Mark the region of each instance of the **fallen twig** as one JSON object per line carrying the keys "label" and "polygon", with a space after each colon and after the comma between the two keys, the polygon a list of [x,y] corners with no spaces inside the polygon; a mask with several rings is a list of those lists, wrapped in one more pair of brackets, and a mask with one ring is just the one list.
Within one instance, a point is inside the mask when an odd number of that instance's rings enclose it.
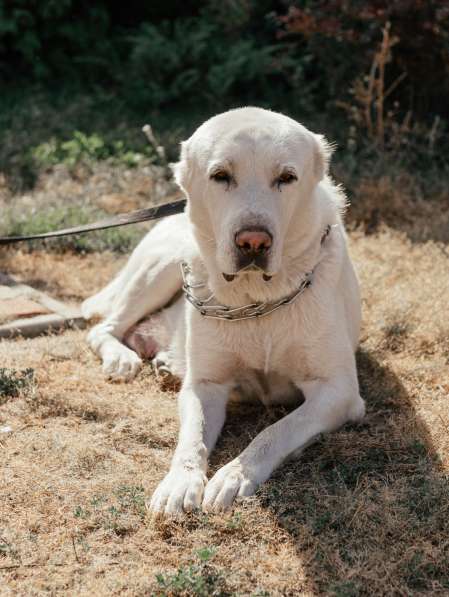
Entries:
{"label": "fallen twig", "polygon": [[73,535],[71,536],[73,549],[75,556],[75,558],[78,563],[80,563],[80,560],[79,560],[76,548],[74,536]]}

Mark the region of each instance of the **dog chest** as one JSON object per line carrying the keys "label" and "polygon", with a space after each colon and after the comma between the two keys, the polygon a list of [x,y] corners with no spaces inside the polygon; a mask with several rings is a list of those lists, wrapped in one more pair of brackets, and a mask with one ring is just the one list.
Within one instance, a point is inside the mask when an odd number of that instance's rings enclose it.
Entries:
{"label": "dog chest", "polygon": [[263,319],[238,322],[221,322],[216,331],[226,351],[234,355],[241,369],[261,371],[267,373],[275,373],[288,377],[300,375],[309,378],[313,373],[310,361],[309,354],[313,346],[308,333],[295,317],[277,317],[274,313]]}

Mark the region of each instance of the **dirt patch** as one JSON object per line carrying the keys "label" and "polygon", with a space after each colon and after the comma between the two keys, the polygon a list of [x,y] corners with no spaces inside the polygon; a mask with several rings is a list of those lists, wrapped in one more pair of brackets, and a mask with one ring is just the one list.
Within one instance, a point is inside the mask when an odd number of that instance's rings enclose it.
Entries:
{"label": "dirt patch", "polygon": [[[2,464],[0,490],[0,593],[7,595],[258,595],[317,595],[446,594],[449,590],[449,489],[447,471],[449,464],[449,323],[446,315],[449,292],[448,262],[444,246],[434,242],[412,243],[405,235],[382,226],[373,234],[351,233],[351,250],[363,285],[364,325],[358,358],[361,387],[369,409],[365,420],[325,437],[306,451],[301,459],[284,464],[256,495],[224,515],[190,514],[181,521],[154,521],[147,517],[143,503],[167,470],[177,434],[176,394],[161,391],[148,367],[130,384],[110,384],[103,379],[99,363],[85,345],[84,332],[69,331],[61,335],[0,342],[0,362],[6,369],[34,369],[33,384],[17,396],[5,397],[0,412],[0,441]],[[104,284],[124,261],[110,254],[81,256],[7,251],[1,256],[0,267],[30,283],[39,281],[57,297],[82,299]],[[214,470],[243,449],[252,435],[284,413],[249,405],[233,406],[211,463]]]}
{"label": "dirt patch", "polygon": [[79,301],[94,293],[97,289],[108,282],[113,276],[126,262],[126,256],[120,256],[106,252],[81,256],[66,252],[60,254],[48,253],[44,251],[29,252],[25,250],[2,249],[0,256],[0,271],[14,275],[16,280],[48,293],[62,300],[70,300]]}

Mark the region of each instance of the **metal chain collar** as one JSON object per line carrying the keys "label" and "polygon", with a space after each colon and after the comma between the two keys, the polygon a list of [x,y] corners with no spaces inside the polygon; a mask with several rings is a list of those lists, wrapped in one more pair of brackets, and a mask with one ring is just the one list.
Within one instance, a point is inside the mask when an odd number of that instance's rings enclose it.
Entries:
{"label": "metal chain collar", "polygon": [[[274,302],[253,303],[239,307],[233,307],[222,305],[209,305],[214,297],[213,293],[204,299],[196,297],[193,290],[206,287],[206,283],[190,284],[187,277],[193,272],[187,263],[181,262],[181,269],[183,280],[183,286],[182,288],[187,300],[205,317],[230,321],[238,321],[255,318],[259,318],[270,314],[281,307],[293,303],[312,283],[314,270],[306,273],[303,278],[298,287],[293,293]],[[330,232],[332,226],[328,225],[321,239],[322,245]]]}

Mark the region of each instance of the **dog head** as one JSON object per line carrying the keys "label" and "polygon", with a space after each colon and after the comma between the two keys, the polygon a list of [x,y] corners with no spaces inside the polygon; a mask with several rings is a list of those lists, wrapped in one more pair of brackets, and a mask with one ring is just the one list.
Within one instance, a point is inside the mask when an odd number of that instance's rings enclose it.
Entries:
{"label": "dog head", "polygon": [[196,239],[210,275],[231,282],[246,274],[268,281],[282,269],[286,248],[291,252],[299,236],[316,223],[312,197],[314,189],[326,174],[330,152],[329,146],[323,138],[307,130],[304,126],[283,115],[257,108],[242,108],[218,115],[204,123],[182,146],[180,161],[174,167],[176,180],[186,194],[188,201],[188,212]]}

